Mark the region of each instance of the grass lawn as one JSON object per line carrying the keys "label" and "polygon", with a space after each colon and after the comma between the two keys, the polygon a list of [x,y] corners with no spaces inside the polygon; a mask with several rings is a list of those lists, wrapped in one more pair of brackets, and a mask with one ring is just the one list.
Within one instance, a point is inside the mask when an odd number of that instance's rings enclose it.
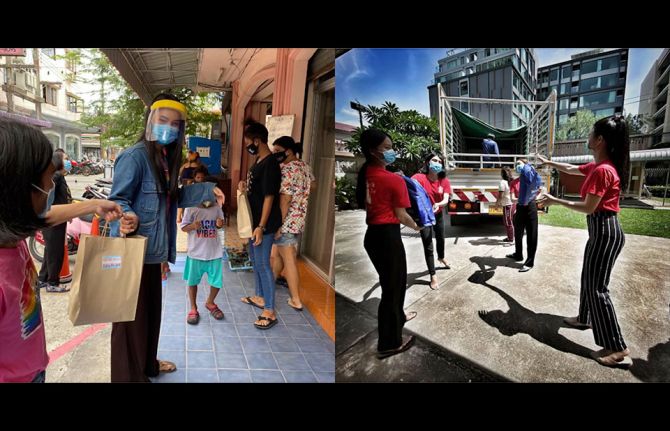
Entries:
{"label": "grass lawn", "polygon": [[[670,238],[670,210],[654,210],[622,208],[619,216],[619,220],[623,229],[626,234],[632,234]],[[549,208],[549,213],[545,214],[538,214],[540,224],[545,224],[554,226],[586,229],[586,215],[566,208],[558,205]]]}

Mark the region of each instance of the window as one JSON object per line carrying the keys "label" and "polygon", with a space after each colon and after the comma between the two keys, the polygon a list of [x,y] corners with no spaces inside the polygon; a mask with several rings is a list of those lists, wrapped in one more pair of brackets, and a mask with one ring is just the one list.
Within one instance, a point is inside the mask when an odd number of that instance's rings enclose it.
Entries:
{"label": "window", "polygon": [[607,92],[604,92],[592,94],[580,97],[580,106],[585,108],[590,106],[602,104],[613,103],[615,102],[616,95],[616,91],[611,91]]}
{"label": "window", "polygon": [[559,110],[564,110],[568,109],[568,99],[566,98],[561,98],[559,101]]}
{"label": "window", "polygon": [[477,53],[471,53],[469,56],[469,60],[470,62],[474,62],[476,61],[478,57],[477,58]]}
{"label": "window", "polygon": [[46,131],[44,133],[51,143],[54,149],[60,148],[60,144],[61,140],[60,135],[56,134],[52,132]]}
{"label": "window", "polygon": [[583,63],[582,68],[582,74],[590,73],[615,68],[618,66],[618,56],[613,56],[602,59],[594,60],[587,62]]}
{"label": "window", "polygon": [[67,135],[65,139],[65,152],[69,155],[70,159],[79,160],[80,156],[79,151],[79,141],[80,141],[79,137],[71,135]]}
{"label": "window", "polygon": [[568,114],[561,114],[560,116],[559,114],[558,122],[559,126],[561,124],[565,124],[568,120]]}
{"label": "window", "polygon": [[55,48],[41,48],[41,52],[46,55],[52,58],[54,58],[56,54]]}
{"label": "window", "polygon": [[456,67],[458,65],[458,61],[456,58],[455,60],[449,61],[446,65],[446,69]]}
{"label": "window", "polygon": [[562,95],[567,94],[568,92],[569,85],[567,84],[561,84],[560,87],[559,94]]}
{"label": "window", "polygon": [[461,57],[460,60],[460,64],[463,65],[466,63],[466,57]]}
{"label": "window", "polygon": [[[470,96],[469,95],[469,88],[468,81],[469,80],[465,79],[459,82],[459,96],[464,97]],[[469,104],[466,102],[462,102],[460,103],[461,109],[461,111],[465,112],[469,112]]]}
{"label": "window", "polygon": [[569,79],[571,76],[571,69],[570,65],[566,65],[561,68],[561,74],[562,80],[567,79]]}
{"label": "window", "polygon": [[78,110],[79,106],[80,106],[79,99],[76,98],[72,96],[68,95],[67,97],[68,107],[68,111],[71,112],[77,113],[82,111]]}
{"label": "window", "polygon": [[570,109],[572,110],[576,110],[579,106],[579,99],[575,97],[573,97],[570,101]]}
{"label": "window", "polygon": [[549,80],[553,83],[553,82],[558,81],[559,68],[554,68],[550,70]]}
{"label": "window", "polygon": [[527,49],[523,48],[521,50],[520,48],[520,53],[521,63],[523,64],[527,63],[527,57],[526,50]]}
{"label": "window", "polygon": [[491,54],[491,49],[489,48],[485,48],[484,55],[486,57],[490,56]]}
{"label": "window", "polygon": [[57,106],[58,102],[58,89],[51,85],[42,85],[42,96],[47,104]]}
{"label": "window", "polygon": [[613,115],[614,113],[614,108],[609,108],[605,109],[595,110],[593,112],[594,114],[597,119]]}
{"label": "window", "polygon": [[605,88],[617,85],[618,81],[618,74],[610,74],[603,76],[585,79],[581,81],[580,87],[580,91],[588,91],[596,89]]}

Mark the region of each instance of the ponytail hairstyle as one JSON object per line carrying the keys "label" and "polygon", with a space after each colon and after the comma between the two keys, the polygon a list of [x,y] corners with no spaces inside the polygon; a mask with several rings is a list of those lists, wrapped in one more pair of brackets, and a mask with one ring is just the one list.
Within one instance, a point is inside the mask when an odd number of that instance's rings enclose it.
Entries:
{"label": "ponytail hairstyle", "polygon": [[386,138],[391,138],[388,134],[377,129],[369,128],[361,132],[360,139],[361,151],[365,157],[366,161],[359,170],[357,179],[356,194],[357,202],[360,209],[366,209],[367,181],[367,169],[370,163],[374,158],[372,151],[381,145]]}
{"label": "ponytail hairstyle", "polygon": [[605,142],[606,146],[606,154],[615,167],[621,181],[627,178],[629,166],[630,151],[629,130],[624,117],[619,114],[614,116],[606,117],[599,120],[593,125],[593,138],[601,136]]}

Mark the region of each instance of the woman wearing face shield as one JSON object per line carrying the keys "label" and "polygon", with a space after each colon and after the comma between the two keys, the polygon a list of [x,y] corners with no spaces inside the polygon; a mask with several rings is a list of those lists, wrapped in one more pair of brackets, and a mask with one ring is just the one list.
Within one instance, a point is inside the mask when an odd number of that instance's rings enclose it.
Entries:
{"label": "woman wearing face shield", "polygon": [[[39,274],[39,288],[46,288],[46,292],[66,292],[70,290],[68,285],[60,285],[60,272],[64,258],[69,258],[65,253],[64,247],[66,235],[67,223],[62,223],[58,225],[43,229],[42,232],[45,244],[44,255],[44,259]],[[53,163],[56,170],[53,177],[54,185],[54,205],[70,204],[72,200],[70,190],[64,177],[71,168],[71,162],[68,160],[64,160],[64,152],[54,152],[53,159]]]}
{"label": "woman wearing face shield", "polygon": [[56,168],[51,144],[44,134],[36,128],[14,121],[0,120],[0,212],[0,382],[44,382],[48,360],[37,273],[25,240],[37,230],[64,223],[69,219],[95,212],[109,220],[121,217],[121,209],[114,203],[103,200],[90,200],[81,203],[51,206],[54,202],[56,193],[53,178]]}
{"label": "woman wearing face shield", "polygon": [[402,330],[409,317],[413,318],[416,314],[406,315],[404,311],[404,301],[407,284],[407,269],[405,252],[400,233],[400,222],[418,232],[422,230],[405,210],[411,206],[407,187],[401,177],[386,170],[386,167],[394,162],[396,157],[390,137],[384,132],[374,129],[365,129],[360,136],[361,150],[366,159],[358,174],[356,194],[359,208],[366,210],[366,222],[368,226],[364,240],[364,247],[378,274],[382,292],[378,312],[378,330],[379,334],[377,355],[379,359],[400,353],[410,348],[414,340],[413,336],[403,337]]}
{"label": "woman wearing face shield", "polygon": [[161,94],[154,99],[146,114],[146,126],[137,143],[124,151],[117,157],[112,188],[109,199],[119,204],[124,212],[121,223],[112,226],[112,235],[140,235],[147,238],[147,243],[135,321],[113,324],[111,342],[111,382],[149,382],[149,377],[155,377],[161,372],[171,372],[176,370],[175,364],[157,359],[158,343],[161,319],[162,287],[161,262],[176,262],[177,208],[197,206],[207,201],[223,203],[223,193],[211,183],[195,184],[179,188],[179,170],[182,164],[182,154],[186,117],[186,107],[173,96],[168,94]]}

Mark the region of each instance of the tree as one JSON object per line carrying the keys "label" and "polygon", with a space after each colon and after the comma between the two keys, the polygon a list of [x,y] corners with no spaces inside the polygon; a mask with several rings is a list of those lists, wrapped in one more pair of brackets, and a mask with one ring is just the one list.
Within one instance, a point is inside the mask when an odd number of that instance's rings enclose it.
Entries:
{"label": "tree", "polygon": [[556,140],[559,141],[583,139],[587,138],[596,120],[596,118],[592,111],[588,110],[580,110],[572,117],[570,117],[566,123],[560,125],[556,133]]}
{"label": "tree", "polygon": [[[371,128],[375,128],[385,132],[390,136],[399,159],[393,164],[407,175],[412,175],[421,169],[425,156],[430,152],[440,152],[438,124],[435,120],[420,113],[415,110],[401,111],[394,102],[385,101],[381,107],[370,105],[366,107],[363,113]],[[361,154],[360,147],[360,128],[357,128],[351,138],[346,144],[348,150],[356,154]]]}
{"label": "tree", "polygon": [[653,120],[649,116],[645,114],[641,114],[633,115],[629,113],[625,117],[631,135],[636,134],[641,134],[648,133],[653,127]]}

